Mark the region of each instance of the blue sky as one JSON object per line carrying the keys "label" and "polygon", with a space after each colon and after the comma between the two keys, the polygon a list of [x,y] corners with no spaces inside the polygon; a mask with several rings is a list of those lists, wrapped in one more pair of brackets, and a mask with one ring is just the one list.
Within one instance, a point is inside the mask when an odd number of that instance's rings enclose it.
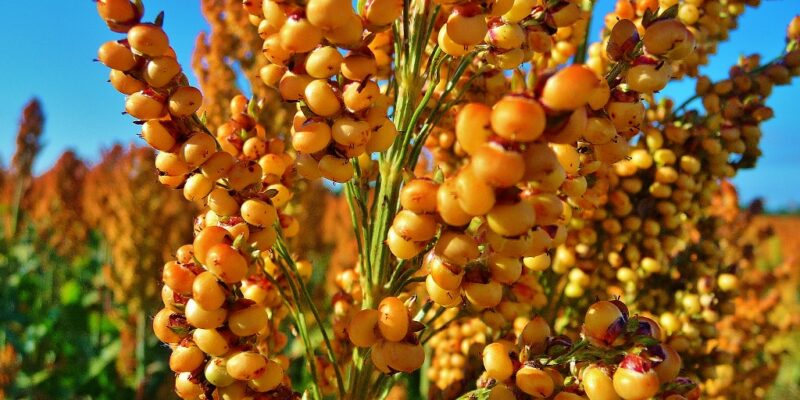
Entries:
{"label": "blue sky", "polygon": [[[35,166],[37,172],[45,171],[64,150],[73,149],[84,159],[95,161],[102,150],[118,142],[128,143],[136,140],[137,127],[130,123],[130,118],[122,114],[123,98],[106,83],[108,69],[92,60],[100,43],[120,36],[109,31],[96,15],[92,0],[69,0],[65,1],[0,1],[0,14],[6,17],[0,27],[0,118],[0,158],[6,166],[12,154],[18,117],[22,107],[30,97],[37,96],[42,100],[47,119],[44,137],[45,147]],[[769,208],[797,206],[800,199],[800,157],[794,140],[800,123],[797,101],[800,79],[795,79],[793,85],[776,89],[768,104],[775,109],[776,117],[762,126],[765,135],[762,144],[764,154],[755,170],[741,172],[735,180],[744,202],[756,197],[765,197]],[[800,14],[800,3],[796,0],[764,0],[758,9],[749,9],[740,21],[741,28],[731,33],[729,41],[720,46],[719,53],[712,59],[713,67],[703,70],[713,78],[721,78],[740,55],[760,52],[767,60],[780,53],[785,35],[785,27],[794,15]],[[182,63],[188,65],[196,34],[207,27],[200,13],[198,2],[186,0],[147,0],[146,18],[151,20],[158,11],[165,10],[165,26]],[[693,81],[683,81],[672,86],[665,92],[679,102],[692,94]],[[601,16],[613,7],[613,0],[599,0],[595,16]],[[599,26],[598,21],[592,25],[592,33],[596,36]]]}

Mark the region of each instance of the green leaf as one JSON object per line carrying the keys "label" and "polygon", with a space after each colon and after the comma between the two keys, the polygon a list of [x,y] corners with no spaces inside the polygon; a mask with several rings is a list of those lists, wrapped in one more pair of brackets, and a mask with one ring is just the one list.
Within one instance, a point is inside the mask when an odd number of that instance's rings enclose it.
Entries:
{"label": "green leaf", "polygon": [[270,198],[272,198],[276,196],[279,193],[277,189],[272,188],[265,191],[264,194],[265,195]]}
{"label": "green leaf", "polygon": [[164,11],[161,11],[156,17],[154,21],[154,24],[160,27],[162,27],[164,22]]}
{"label": "green leaf", "polygon": [[524,91],[526,88],[526,79],[524,74],[520,69],[516,69],[512,71],[511,84],[511,92],[519,93]]}
{"label": "green leaf", "polygon": [[659,341],[652,337],[643,335],[635,337],[634,341],[639,344],[641,344],[645,346],[653,346],[659,344]]}
{"label": "green leaf", "polygon": [[236,248],[237,249],[242,249],[242,247],[246,242],[243,234],[239,234],[234,240],[232,247]]}
{"label": "green leaf", "polygon": [[649,8],[647,8],[642,19],[642,26],[646,28],[647,27],[652,23],[655,16],[655,12],[654,14]]}
{"label": "green leaf", "polygon": [[81,297],[81,287],[79,283],[75,280],[70,280],[62,285],[59,291],[61,303],[65,305],[75,304],[79,302]]}
{"label": "green leaf", "polygon": [[464,394],[460,396],[457,400],[484,400],[488,399],[492,389],[486,388],[479,388]]}
{"label": "green leaf", "polygon": [[637,316],[635,316],[630,318],[627,322],[626,328],[626,332],[632,333],[637,331],[639,327],[639,320]]}
{"label": "green leaf", "polygon": [[438,166],[434,167],[433,174],[433,181],[437,183],[441,183],[444,182],[444,171],[437,165]]}
{"label": "green leaf", "polygon": [[660,20],[673,19],[677,17],[679,9],[679,6],[680,5],[676,4],[672,6],[663,11],[659,16],[658,20]]}
{"label": "green leaf", "polygon": [[121,339],[117,339],[106,346],[105,346],[97,357],[91,360],[89,364],[88,371],[84,378],[84,383],[88,382],[99,375],[102,372],[115,360],[121,348]]}
{"label": "green leaf", "polygon": [[35,388],[51,377],[53,374],[53,370],[47,369],[43,369],[39,371],[32,374],[27,374],[23,372],[19,373],[16,379],[15,384],[18,388],[23,389]]}
{"label": "green leaf", "polygon": [[258,106],[258,101],[256,96],[253,96],[250,100],[247,106],[247,113],[251,116],[255,118],[257,118],[258,112],[259,111]]}
{"label": "green leaf", "polygon": [[87,292],[86,292],[82,299],[82,304],[85,308],[86,307],[96,304],[100,302],[100,292],[96,290],[92,290]]}

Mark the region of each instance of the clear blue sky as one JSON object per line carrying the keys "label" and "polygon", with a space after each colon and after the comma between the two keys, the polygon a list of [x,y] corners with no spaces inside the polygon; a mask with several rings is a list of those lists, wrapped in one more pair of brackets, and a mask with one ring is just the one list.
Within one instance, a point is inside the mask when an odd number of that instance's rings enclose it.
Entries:
{"label": "clear blue sky", "polygon": [[[137,140],[138,129],[123,114],[123,98],[106,83],[108,69],[92,60],[100,43],[120,36],[109,32],[96,15],[93,0],[69,0],[65,1],[0,1],[0,15],[4,16],[0,30],[0,157],[6,166],[11,157],[19,112],[30,96],[37,96],[42,100],[47,119],[44,138],[45,148],[35,166],[37,172],[45,171],[64,149],[73,149],[84,159],[95,161],[102,150],[118,142],[126,143]],[[765,197],[770,208],[794,206],[800,201],[800,157],[796,144],[800,115],[797,102],[800,79],[795,79],[794,85],[776,89],[769,103],[775,109],[776,117],[762,126],[765,134],[762,144],[765,155],[754,170],[741,172],[735,181],[740,189],[744,201],[760,196]],[[796,0],[765,0],[758,9],[749,9],[740,22],[741,29],[733,32],[729,41],[721,45],[719,54],[712,59],[715,66],[704,71],[713,78],[724,77],[728,68],[740,55],[760,51],[766,60],[780,53],[785,35],[785,27],[793,16],[800,13],[800,3]],[[196,34],[207,27],[200,13],[198,2],[186,0],[147,0],[146,18],[151,20],[160,9],[166,12],[165,26],[181,62],[188,66]],[[666,93],[681,101],[692,93],[693,82],[687,81],[673,85]],[[598,0],[596,16],[601,16],[612,7],[613,0]],[[591,31],[596,36],[599,24],[594,23]]]}

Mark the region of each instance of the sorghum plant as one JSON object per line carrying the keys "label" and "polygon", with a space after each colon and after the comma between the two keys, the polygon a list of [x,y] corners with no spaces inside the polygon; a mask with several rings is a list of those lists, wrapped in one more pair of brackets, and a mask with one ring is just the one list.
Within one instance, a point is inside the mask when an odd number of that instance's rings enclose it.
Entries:
{"label": "sorghum plant", "polygon": [[[758,154],[759,123],[773,115],[764,102],[774,85],[787,84],[799,71],[798,20],[791,22],[786,52],[767,64],[752,56],[731,69],[730,78],[717,82],[698,77],[697,95],[679,106],[655,95],[673,79],[694,75],[745,10],[745,1],[620,1],[605,21],[602,43],[587,44],[592,2],[577,0],[426,1],[246,0],[241,4],[253,29],[261,39],[260,85],[253,98],[231,97],[227,120],[211,127],[202,111],[203,93],[190,85],[165,33],[163,13],[147,23],[141,1],[99,0],[97,10],[111,30],[127,36],[102,44],[97,58],[111,69],[111,84],[126,96],[125,111],[141,125],[141,137],[157,151],[158,180],[207,208],[195,221],[195,240],[178,248],[163,269],[164,306],[152,319],[156,336],[171,347],[170,367],[176,374],[175,391],[182,398],[382,398],[405,378],[431,388],[430,396],[503,399],[692,399],[721,393],[694,360],[714,360],[701,350],[717,335],[713,325],[736,289],[737,271],[726,269],[719,257],[710,202],[720,179],[752,165]],[[335,274],[335,295],[319,299],[312,284],[316,260],[291,248],[290,239],[304,234],[294,203],[303,181],[331,181],[345,193],[355,252],[351,266]],[[290,125],[282,130],[263,125],[276,108],[258,96],[268,87],[294,110]],[[705,113],[692,109],[690,101],[702,98]],[[297,379],[296,369],[305,369],[310,379]]]}

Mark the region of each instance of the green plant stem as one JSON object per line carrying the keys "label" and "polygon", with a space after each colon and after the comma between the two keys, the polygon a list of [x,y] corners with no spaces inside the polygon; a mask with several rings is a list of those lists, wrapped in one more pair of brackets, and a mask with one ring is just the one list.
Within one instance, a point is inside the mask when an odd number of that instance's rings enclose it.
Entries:
{"label": "green plant stem", "polygon": [[353,159],[352,162],[354,169],[357,186],[354,182],[355,193],[354,191],[356,203],[361,211],[361,226],[364,237],[364,243],[369,243],[371,240],[369,227],[371,226],[370,219],[370,211],[367,205],[369,204],[368,199],[368,184],[365,185],[363,178],[363,173],[357,159]]}
{"label": "green plant stem", "polygon": [[550,326],[554,326],[556,320],[558,316],[558,312],[561,308],[565,299],[565,288],[567,283],[565,279],[560,279],[555,282],[550,283],[556,283],[555,292],[559,293],[554,303],[552,297],[550,300],[554,305],[550,311],[547,319]]}
{"label": "green plant stem", "polygon": [[405,0],[402,21],[395,24],[394,31],[396,53],[400,58],[396,64],[394,80],[397,84],[393,120],[400,133],[392,146],[381,160],[379,166],[381,178],[375,199],[376,213],[374,217],[369,248],[373,272],[372,276],[374,288],[380,288],[390,274],[387,268],[388,252],[382,242],[385,238],[393,217],[397,210],[397,200],[409,142],[414,135],[416,122],[420,117],[432,95],[432,85],[417,107],[413,107],[425,82],[434,75],[434,66],[439,64],[443,58],[439,49],[435,49],[429,60],[428,72],[424,77],[419,75],[420,64],[425,53],[425,47],[432,31],[438,9],[436,6],[432,12],[422,3],[419,10],[412,10],[409,0]]}
{"label": "green plant stem", "polygon": [[[307,287],[298,272],[294,260],[292,259],[284,242],[282,234],[279,233],[275,246],[281,256],[286,262],[293,272],[304,299],[314,318],[319,328],[326,346],[326,352],[334,370],[338,386],[340,396],[344,397],[345,389],[343,377],[327,332],[319,312]],[[286,268],[282,263],[277,263],[289,280],[291,286],[291,277]]]}
{"label": "green plant stem", "polygon": [[146,354],[146,346],[147,332],[146,334],[147,318],[144,310],[139,310],[136,316],[137,320],[136,331],[136,350],[135,348],[136,356],[136,381],[140,384],[144,383],[146,378],[146,369],[147,365]]}
{"label": "green plant stem", "polygon": [[391,376],[387,375],[381,375],[375,384],[370,390],[368,394],[370,398],[374,398],[381,399],[385,398],[389,391],[394,386],[402,375],[400,374],[396,374]]}
{"label": "green plant stem", "polygon": [[433,336],[449,327],[450,324],[464,316],[459,312],[455,316],[448,320],[439,327],[432,331],[422,339],[419,341],[422,345],[426,344]]}
{"label": "green plant stem", "polygon": [[12,238],[16,237],[17,232],[20,218],[21,204],[25,184],[25,179],[20,179],[15,187],[14,196],[13,202],[11,210],[11,219],[9,227],[10,234],[9,237]]}
{"label": "green plant stem", "polygon": [[[353,186],[353,191],[355,198],[355,203],[361,212],[361,233],[364,246],[367,246],[372,240],[372,222],[369,217],[374,214],[367,205],[369,204],[369,199],[368,188],[365,188],[361,167],[354,158],[353,163],[353,168],[355,171],[357,185],[352,182]],[[362,261],[366,264],[368,273],[372,275],[372,264],[369,257],[363,257]],[[358,253],[362,255],[365,253]]]}
{"label": "green plant stem", "polygon": [[[702,95],[697,93],[683,101],[681,104],[674,108],[672,115],[673,119],[677,118],[680,112],[684,110],[687,106],[696,100],[702,98]],[[784,55],[783,54],[765,63],[749,72],[748,71],[747,75],[752,77],[762,72],[767,68],[783,59]],[[713,87],[715,83],[711,83],[711,87]]]}
{"label": "green plant stem", "polygon": [[435,104],[427,119],[423,124],[412,148],[408,163],[408,168],[413,170],[417,163],[425,142],[432,129],[439,121],[443,115],[442,108],[447,109],[458,103],[477,77],[481,76],[484,72],[483,68],[471,76],[457,96],[452,100],[446,103],[444,101],[456,86],[461,77],[471,63],[476,54],[472,52],[462,58],[453,75],[448,82],[443,92]]}
{"label": "green plant stem", "polygon": [[[352,181],[345,184],[345,197],[347,201],[350,214],[353,231],[356,241],[359,254],[364,254],[364,244],[368,242],[365,237],[363,223],[359,223],[356,213],[357,213],[354,203],[356,200],[356,196]],[[372,274],[370,266],[371,264],[368,257],[363,257],[357,264],[361,283],[365,290],[370,291],[372,290],[372,280],[369,278]],[[360,225],[362,228],[358,229]]]}
{"label": "green plant stem", "polygon": [[[398,292],[405,286],[423,280],[412,276],[421,264],[421,257],[397,263],[390,262],[391,254],[384,242],[399,206],[399,193],[406,171],[412,170],[427,135],[435,122],[441,118],[448,97],[457,85],[460,78],[471,63],[474,53],[460,61],[445,89],[434,105],[430,107],[436,95],[435,88],[441,78],[439,71],[442,65],[449,57],[436,46],[426,58],[426,47],[432,34],[440,6],[432,6],[428,3],[405,0],[403,4],[403,17],[393,25],[396,67],[388,89],[392,91],[395,101],[391,117],[399,133],[393,144],[378,160],[379,175],[375,184],[375,193],[369,204],[359,172],[356,170],[356,182],[349,183],[345,189],[354,225],[360,223],[362,230],[355,229],[362,257],[363,293],[361,305],[365,308],[374,308],[376,302],[384,296]],[[372,364],[366,356],[370,353],[359,350],[353,353],[353,364],[350,370],[348,396],[352,399],[370,398],[382,395],[383,388],[381,383],[388,380],[382,375],[375,383]],[[357,214],[362,211],[362,220]],[[426,74],[420,74],[422,67]]]}
{"label": "green plant stem", "polygon": [[686,108],[686,107],[694,101],[702,97],[700,94],[694,94],[694,95],[688,98],[684,101],[677,107],[673,110],[673,117],[679,115],[677,114]]}
{"label": "green plant stem", "polygon": [[613,88],[613,84],[617,77],[625,73],[630,67],[632,61],[642,54],[643,50],[643,41],[639,41],[631,52],[629,58],[618,62],[613,65],[611,70],[607,73],[605,78],[609,85]]}
{"label": "green plant stem", "polygon": [[438,318],[445,313],[447,309],[443,307],[440,307],[428,321],[422,321],[424,324],[429,325],[433,324]]}
{"label": "green plant stem", "polygon": [[[411,0],[403,0],[402,28],[402,36],[405,43],[410,43],[410,34],[411,33],[410,26],[410,4]],[[405,60],[409,60],[410,56],[416,53],[416,52],[409,48],[411,46],[402,46],[404,56]]]}
{"label": "green plant stem", "polygon": [[[432,97],[435,82],[430,84],[429,89],[412,114],[405,125],[401,125],[410,109],[404,106],[406,102],[399,98],[397,103],[400,108],[395,112],[395,122],[401,129],[402,134],[389,151],[388,158],[381,160],[380,168],[381,178],[378,193],[374,200],[377,205],[377,214],[374,221],[370,246],[373,269],[378,271],[378,275],[373,287],[378,287],[386,280],[388,273],[386,266],[388,254],[381,241],[387,234],[393,217],[397,210],[397,198],[402,177],[400,172],[405,168],[415,165],[425,139],[423,135],[418,135],[411,152],[411,157],[407,159],[408,146],[415,130],[415,125]],[[458,81],[470,64],[475,52],[463,58],[444,91],[438,100],[431,115],[428,117],[429,121],[440,119],[442,99],[449,95],[455,87]],[[428,77],[433,76],[437,67],[444,58],[437,47],[429,65]],[[400,89],[408,87],[402,83],[410,80],[417,81],[416,77],[405,76],[396,78],[401,84]],[[392,152],[399,146],[399,153]],[[434,80],[438,82],[438,74]],[[398,95],[402,94],[402,89]]]}
{"label": "green plant stem", "polygon": [[[205,133],[209,135],[216,140],[216,136],[211,132],[203,122],[197,115],[198,114],[192,114],[192,121],[204,131]],[[216,144],[219,146],[219,143]]]}
{"label": "green plant stem", "polygon": [[316,368],[315,355],[313,349],[313,345],[310,340],[310,336],[307,325],[305,321],[305,317],[303,313],[298,311],[294,318],[296,322],[295,326],[298,330],[298,334],[304,342],[304,346],[306,350],[306,355],[309,359],[308,360],[309,368],[312,374],[312,378],[314,382],[312,387],[317,399],[322,400],[323,396],[320,388],[317,382],[319,375]]}
{"label": "green plant stem", "polygon": [[481,400],[488,399],[491,389],[487,388],[479,388],[459,396],[456,400]]}
{"label": "green plant stem", "polygon": [[[398,284],[407,280],[422,267],[422,256],[427,253],[432,246],[430,245],[420,253],[422,254],[410,260],[403,260],[403,263],[399,263],[393,272],[391,277],[383,287],[387,288],[389,293],[396,294],[398,290]],[[412,264],[407,268],[402,268],[407,264]]]}
{"label": "green plant stem", "polygon": [[392,285],[402,274],[406,270],[406,266],[409,262],[409,260],[401,260],[394,269],[388,281],[385,286],[386,289],[391,289]]}
{"label": "green plant stem", "polygon": [[[370,350],[355,347],[352,353],[352,363],[348,370],[348,390],[352,395],[358,386],[359,382],[363,375],[357,372],[362,370],[366,361],[366,353]],[[353,395],[349,398],[353,398]]]}
{"label": "green plant stem", "polygon": [[417,321],[422,322],[424,318],[433,306],[434,304],[432,301],[428,300],[423,305],[417,313],[413,318],[413,320]]}
{"label": "green plant stem", "polygon": [[400,292],[406,287],[411,284],[424,282],[427,278],[423,276],[418,276],[420,277],[415,277],[409,278],[403,281],[397,287],[392,293],[394,295],[398,294]]}
{"label": "green plant stem", "polygon": [[[292,318],[293,324],[304,345],[303,345],[306,355],[309,360],[309,369],[312,379],[312,388],[316,399],[322,400],[322,394],[317,382],[319,377],[314,360],[313,346],[310,340],[303,312],[298,308],[293,307],[285,291],[275,279],[270,274],[265,273],[266,278],[278,289],[285,307],[287,307]],[[285,267],[279,261],[278,264],[285,276],[288,283],[294,299],[299,299],[295,286]]]}
{"label": "green plant stem", "polygon": [[[374,201],[377,202],[376,213],[373,220],[370,249],[371,264],[373,268],[371,276],[373,289],[380,289],[384,280],[383,276],[387,274],[388,249],[383,241],[386,237],[397,208],[399,189],[402,180],[401,173],[392,160],[384,160],[379,167],[382,177],[378,191]],[[372,296],[378,295],[369,291],[364,291],[366,296],[363,303],[365,307],[372,307]]]}
{"label": "green plant stem", "polygon": [[595,1],[593,0],[584,0],[582,6],[583,10],[588,11],[588,18],[585,31],[584,32],[584,39],[580,45],[577,49],[573,62],[573,64],[581,64],[585,63],[587,55],[590,35],[591,23]]}
{"label": "green plant stem", "polygon": [[572,348],[567,353],[556,358],[547,363],[549,365],[558,365],[570,360],[568,359],[579,351],[588,346],[589,342],[582,338],[581,340],[573,344]]}
{"label": "green plant stem", "polygon": [[371,360],[364,362],[362,373],[363,377],[356,393],[353,394],[356,396],[364,396],[362,397],[355,397],[359,399],[371,399],[370,394],[370,386],[373,369],[371,362]]}
{"label": "green plant stem", "polygon": [[439,73],[437,73],[447,56],[444,56],[440,48],[436,46],[433,53],[429,59],[429,63],[426,74],[429,84],[427,90],[415,109],[409,120],[405,125],[404,134],[400,146],[400,152],[396,159],[402,166],[406,166],[406,155],[418,121],[430,101],[435,91],[435,87],[438,83],[440,79]]}

